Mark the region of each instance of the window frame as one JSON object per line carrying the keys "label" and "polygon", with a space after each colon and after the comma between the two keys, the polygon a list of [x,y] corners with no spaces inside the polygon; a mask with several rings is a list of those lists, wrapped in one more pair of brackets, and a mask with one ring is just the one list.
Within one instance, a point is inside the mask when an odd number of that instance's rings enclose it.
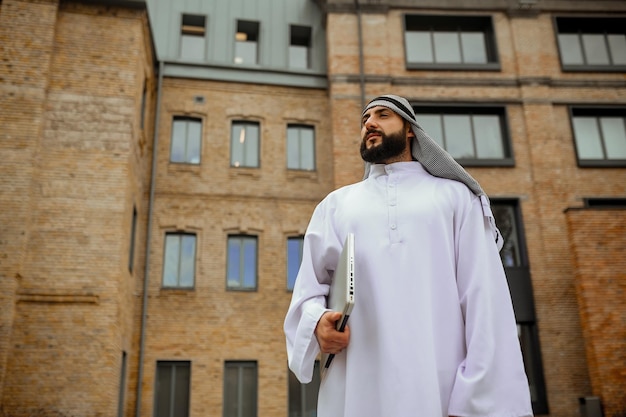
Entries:
{"label": "window frame", "polygon": [[250,387],[254,390],[253,396],[255,397],[254,411],[253,415],[258,416],[259,393],[258,372],[258,363],[254,360],[228,360],[224,362],[223,387],[223,417],[248,417],[242,415],[242,406],[237,407],[239,411],[237,416],[234,416],[228,412],[231,411],[227,406],[227,398],[228,394],[226,384],[226,377],[227,369],[236,369],[238,374],[237,381],[237,397],[238,405],[240,405],[243,400],[243,392],[246,387],[242,387],[243,382],[241,376],[242,368],[250,368],[254,369],[255,383],[254,387]]}
{"label": "window frame", "polygon": [[[244,119],[231,119],[230,136],[230,167],[238,169],[257,169],[261,168],[261,141],[262,129],[261,124],[258,120]],[[255,126],[257,127],[258,134],[256,140],[256,160],[255,165],[235,165],[233,160],[234,156],[234,148],[235,138],[233,134],[234,132],[234,128],[236,125]],[[244,147],[243,149],[244,153],[244,159],[248,148]]]}
{"label": "window frame", "polygon": [[[313,125],[301,123],[288,123],[286,130],[286,149],[287,169],[293,171],[315,172],[317,170],[316,149],[316,127]],[[302,139],[300,134],[303,129],[306,129],[312,131],[312,140],[313,140],[311,152],[312,152],[312,168],[303,168],[302,157],[303,154],[302,149]],[[289,166],[289,148],[290,150],[289,133],[290,129],[298,129],[298,167],[297,168]]]}
{"label": "window frame", "polygon": [[[515,167],[515,159],[512,139],[510,133],[508,118],[508,111],[507,106],[466,104],[461,103],[457,104],[441,103],[412,103],[412,107],[417,117],[418,123],[420,114],[439,114],[440,117],[448,115],[460,115],[470,117],[470,122],[473,126],[473,116],[488,115],[498,117],[500,124],[500,132],[504,157],[502,158],[454,158],[459,164],[465,167]],[[476,138],[473,130],[472,132],[472,143],[475,155],[476,153]],[[426,131],[427,134],[431,136],[431,132]],[[442,138],[444,144],[446,139]]]}
{"label": "window frame", "polygon": [[[301,265],[303,253],[304,239],[304,235],[299,235],[295,236],[287,236],[287,248],[286,252],[287,256],[286,269],[286,288],[288,292],[292,292],[294,288],[297,275],[299,269]],[[298,267],[295,271],[295,276],[293,276],[293,283],[290,275],[290,255],[289,247],[290,241],[298,241],[299,245],[299,252]]]}
{"label": "window frame", "polygon": [[[208,47],[207,36],[208,16],[206,15],[187,13],[181,13],[180,18],[180,28],[179,37],[180,35],[178,56],[180,59],[194,61],[205,61],[207,56],[207,45]],[[185,38],[202,38],[203,44],[201,56],[197,57],[184,56],[183,52],[184,48]],[[188,24],[190,20],[195,20],[197,19],[202,19],[202,25],[184,24],[186,19]]]}
{"label": "window frame", "polygon": [[[241,233],[227,234],[226,261],[226,291],[254,292],[258,290],[259,280],[258,271],[259,259],[259,247],[258,236],[256,235]],[[231,239],[238,239],[241,241],[239,247],[240,254],[239,265],[239,286],[230,286],[230,274],[229,267],[231,259],[230,247],[231,243]],[[245,286],[245,267],[246,261],[244,247],[245,241],[250,241],[254,242],[254,286]]]}
{"label": "window frame", "polygon": [[572,141],[576,158],[578,167],[583,168],[615,168],[626,167],[626,158],[620,159],[606,159],[606,144],[603,137],[600,138],[603,151],[605,155],[605,159],[581,159],[576,136],[577,133],[575,128],[574,117],[580,116],[593,117],[598,121],[602,117],[610,116],[619,117],[623,119],[625,130],[626,132],[626,107],[618,106],[600,106],[578,105],[570,105],[568,108],[569,121],[572,135]]}
{"label": "window frame", "polygon": [[[172,117],[170,137],[170,148],[169,163],[179,165],[190,165],[194,166],[201,165],[202,161],[204,120],[200,117],[187,115],[174,115]],[[178,122],[185,122],[185,132],[184,143],[185,149],[183,161],[176,161],[172,160],[174,145],[174,138],[175,124]],[[198,162],[193,162],[193,159],[188,155],[189,143],[190,139],[189,134],[189,123],[199,123],[198,151]]]}
{"label": "window frame", "polygon": [[[404,58],[406,70],[445,70],[476,71],[501,71],[501,66],[499,60],[497,40],[492,15],[453,15],[410,13],[402,14],[403,34]],[[438,63],[434,61],[430,63],[414,62],[409,62],[408,51],[409,47],[406,34],[421,25],[429,25],[427,31],[432,34],[436,32],[441,32],[453,30],[460,34],[469,29],[473,32],[482,33],[484,37],[485,54],[487,59],[487,63],[467,63],[463,62],[455,63]],[[433,45],[433,53],[436,51]],[[460,49],[462,55],[462,45]],[[448,30],[445,28],[453,28]]]}
{"label": "window frame", "polygon": [[136,205],[133,205],[131,223],[129,248],[128,261],[128,269],[130,274],[133,274],[134,270],[135,258],[135,253],[137,237],[138,218],[138,214]]}
{"label": "window frame", "polygon": [[[549,411],[543,365],[534,300],[532,284],[520,200],[515,198],[491,198],[492,210],[494,206],[511,207],[513,217],[512,221],[517,233],[517,245],[520,256],[519,264],[515,266],[504,266],[507,281],[513,305],[524,362],[524,366],[529,378],[531,393],[535,390],[535,398],[531,399],[534,414],[548,414]],[[522,329],[525,329],[526,333],[522,335]],[[495,222],[498,224],[498,217]]]}
{"label": "window frame", "polygon": [[[261,50],[260,46],[261,30],[261,23],[259,20],[239,19],[235,19],[235,29],[233,51],[233,62],[235,65],[252,66],[258,66],[260,63],[260,54]],[[239,63],[237,53],[240,44],[254,44],[254,62],[247,62],[243,60]],[[240,33],[246,34],[246,40],[241,40],[238,39]],[[251,36],[255,39],[248,40]]]}
{"label": "window frame", "polygon": [[[163,258],[161,284],[161,288],[167,290],[194,290],[196,282],[197,261],[198,251],[198,237],[196,233],[183,231],[168,231],[164,233],[163,249]],[[176,276],[177,285],[165,285],[165,277],[166,269],[165,269],[167,253],[167,236],[177,236],[182,239],[185,236],[194,236],[194,253],[192,262],[193,270],[192,278],[193,280],[192,285],[188,286],[184,286],[180,285],[181,275],[180,277],[181,264],[180,253],[182,249],[182,243],[179,247],[179,256],[177,268],[177,278]]]}
{"label": "window frame", "polygon": [[[310,26],[295,24],[289,24],[289,40],[287,66],[293,70],[310,70],[312,67],[312,39],[313,28]],[[292,66],[292,47],[306,47],[306,64],[304,67],[298,66]],[[294,37],[297,38],[306,39],[305,44],[300,44],[294,43]]]}
{"label": "window frame", "polygon": [[[177,367],[185,367],[188,369],[189,377],[187,380],[187,384],[186,388],[187,392],[186,401],[187,417],[189,416],[190,410],[190,405],[192,373],[191,361],[186,360],[178,361],[166,360],[162,361],[157,359],[156,364],[155,375],[153,417],[159,417],[158,410],[158,402],[160,390],[159,373],[159,369],[168,366],[172,368],[172,378],[170,386],[170,400],[173,398],[172,390],[176,390],[176,382],[175,375]],[[170,404],[169,417],[181,417],[177,414],[173,414],[172,404]]]}
{"label": "window frame", "polygon": [[[560,67],[563,72],[626,72],[626,64],[620,64],[616,65],[610,64],[567,64],[564,62],[559,35],[567,33],[578,33],[580,43],[580,36],[587,34],[604,34],[605,45],[607,34],[615,34],[617,33],[626,35],[626,17],[601,16],[587,17],[561,15],[552,17],[554,31],[555,41],[558,52]],[[578,27],[577,32],[568,32],[569,28],[561,28],[569,25]],[[607,51],[610,60],[611,54],[610,49],[607,44]],[[585,60],[584,50],[584,46],[581,46],[581,52]],[[607,26],[613,32],[607,32]],[[584,28],[590,31],[583,32]],[[615,28],[622,28],[620,30]]]}

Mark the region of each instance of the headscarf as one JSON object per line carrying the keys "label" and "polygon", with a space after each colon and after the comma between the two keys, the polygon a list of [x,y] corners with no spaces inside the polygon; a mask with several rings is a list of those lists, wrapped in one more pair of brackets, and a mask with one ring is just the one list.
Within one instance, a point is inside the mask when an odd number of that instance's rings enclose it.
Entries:
{"label": "headscarf", "polygon": [[[418,123],[413,108],[405,98],[394,95],[383,95],[372,100],[364,108],[362,115],[371,108],[377,106],[382,106],[390,109],[399,115],[410,124],[414,135],[411,146],[411,154],[433,176],[454,180],[464,183],[481,201],[483,214],[490,224],[498,250],[502,248],[504,241],[502,236],[496,225],[495,219],[491,210],[489,198],[475,179],[426,133]],[[366,161],[364,179],[369,176],[371,164]]]}

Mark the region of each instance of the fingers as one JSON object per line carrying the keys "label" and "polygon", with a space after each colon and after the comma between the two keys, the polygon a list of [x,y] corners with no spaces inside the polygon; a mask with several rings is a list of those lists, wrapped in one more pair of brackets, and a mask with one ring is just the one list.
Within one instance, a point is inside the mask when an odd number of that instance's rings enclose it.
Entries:
{"label": "fingers", "polygon": [[315,333],[322,352],[335,354],[339,353],[348,346],[350,335],[350,330],[347,325],[343,332],[336,331],[336,323],[341,317],[341,313],[335,312],[326,312],[321,317],[315,330]]}

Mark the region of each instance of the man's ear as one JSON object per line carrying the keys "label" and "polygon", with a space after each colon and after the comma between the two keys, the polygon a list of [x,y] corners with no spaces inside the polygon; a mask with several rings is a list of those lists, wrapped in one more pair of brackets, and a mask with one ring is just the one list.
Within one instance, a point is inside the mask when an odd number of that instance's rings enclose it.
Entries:
{"label": "man's ear", "polygon": [[412,131],[412,127],[410,123],[406,121],[405,122],[405,126],[407,138],[414,138],[415,136],[414,132]]}

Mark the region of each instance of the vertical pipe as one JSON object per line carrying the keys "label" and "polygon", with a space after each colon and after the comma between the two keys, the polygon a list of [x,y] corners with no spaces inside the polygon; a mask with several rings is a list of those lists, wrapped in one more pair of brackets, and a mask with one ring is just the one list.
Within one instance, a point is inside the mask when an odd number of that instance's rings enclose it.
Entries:
{"label": "vertical pipe", "polygon": [[163,74],[163,62],[159,60],[156,107],[155,111],[154,134],[152,158],[150,181],[150,191],[148,207],[148,213],[145,248],[145,262],[144,271],[143,294],[141,322],[140,345],[139,349],[136,406],[135,417],[140,417],[141,409],[145,345],[149,280],[150,250],[150,245],[152,232],[153,210],[156,178],[159,130],[160,114],[162,90]]}
{"label": "vertical pipe", "polygon": [[355,5],[357,17],[358,31],[359,62],[359,81],[360,85],[361,105],[362,110],[365,106],[365,89],[364,66],[363,41],[362,32],[362,23],[361,10],[359,0],[355,0]]}

